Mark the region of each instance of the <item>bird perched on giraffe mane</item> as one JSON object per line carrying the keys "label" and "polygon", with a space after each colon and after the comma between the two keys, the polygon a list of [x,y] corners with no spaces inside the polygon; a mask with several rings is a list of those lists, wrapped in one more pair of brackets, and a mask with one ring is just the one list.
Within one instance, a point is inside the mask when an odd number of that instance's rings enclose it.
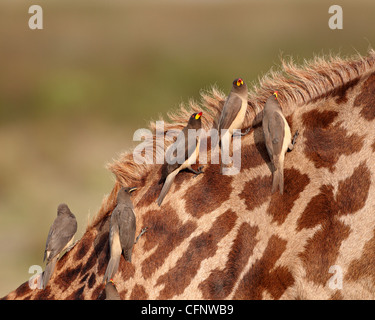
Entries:
{"label": "bird perched on giraffe mane", "polygon": [[272,194],[279,188],[280,194],[283,194],[284,188],[284,160],[286,151],[293,149],[298,135],[298,130],[293,138],[293,142],[291,139],[291,130],[282,112],[278,99],[278,93],[276,90],[267,100],[263,112],[263,117],[262,124],[265,140],[266,147],[273,167],[273,171]]}
{"label": "bird perched on giraffe mane", "polygon": [[[245,84],[242,78],[238,78],[233,81],[231,91],[228,96],[223,107],[217,126],[218,132],[218,137],[213,143],[213,147],[214,147],[223,140],[228,138],[227,142],[233,134],[234,129],[241,129],[245,116],[247,108],[247,96],[248,92],[246,82]],[[248,133],[250,129],[248,129],[240,135],[244,135]],[[222,130],[227,130],[222,137]]]}
{"label": "bird perched on giraffe mane", "polygon": [[57,216],[54,221],[49,231],[46,243],[43,262],[47,259],[46,264],[45,270],[42,275],[42,285],[43,289],[45,289],[52,275],[57,261],[60,253],[69,248],[73,241],[74,236],[77,230],[77,223],[76,219],[74,215],[66,204],[59,204],[57,211]]}
{"label": "bird perched on giraffe mane", "polygon": [[[189,143],[188,134],[189,130],[193,129],[197,130],[201,129],[201,120],[202,112],[192,114],[186,126],[182,130],[177,137],[177,140],[170,146],[168,148],[165,154],[166,161],[162,168],[162,175],[159,184],[164,182],[163,186],[157,201],[158,205],[161,206],[162,202],[169,190],[177,174],[184,169],[188,169],[197,175],[203,172],[201,166],[196,172],[190,165],[196,162],[199,152],[199,148],[200,142],[197,136],[194,143]],[[182,150],[182,153],[177,150]]]}
{"label": "bird perched on giraffe mane", "polygon": [[136,190],[137,188],[122,187],[118,192],[117,197],[117,204],[112,212],[110,222],[109,244],[110,246],[110,258],[104,277],[104,281],[110,281],[116,273],[118,269],[121,255],[123,253],[125,260],[131,262],[132,251],[135,239],[136,225],[136,219],[132,202],[130,197],[132,192]]}

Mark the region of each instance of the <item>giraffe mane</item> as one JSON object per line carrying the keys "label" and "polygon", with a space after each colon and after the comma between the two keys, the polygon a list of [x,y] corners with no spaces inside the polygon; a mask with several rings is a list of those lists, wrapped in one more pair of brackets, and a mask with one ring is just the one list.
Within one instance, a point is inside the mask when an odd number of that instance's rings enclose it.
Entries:
{"label": "giraffe mane", "polygon": [[[341,88],[346,84],[373,70],[375,62],[375,50],[370,49],[366,57],[359,54],[346,58],[331,55],[327,56],[318,56],[306,61],[299,67],[291,58],[288,60],[281,58],[281,68],[277,70],[271,70],[258,80],[258,84],[253,84],[253,88],[248,91],[248,107],[243,125],[244,128],[257,125],[261,122],[261,112],[267,99],[275,90],[279,91],[278,99],[286,115],[290,115],[298,107],[310,101],[322,98]],[[96,226],[115,207],[117,193],[122,185],[130,186],[141,183],[155,167],[151,164],[138,164],[134,162],[132,150],[123,153],[106,167],[115,175],[116,182],[110,194],[105,196],[99,211],[87,228],[88,230]],[[224,93],[214,86],[210,90],[201,92],[201,102],[190,100],[187,105],[182,104],[178,110],[168,113],[169,123],[160,117],[158,121],[164,121],[164,131],[173,130],[181,130],[186,124],[186,120],[193,113],[203,110],[204,114],[202,118],[202,128],[208,130],[215,126],[215,122],[224,104],[226,97]],[[145,142],[152,144],[154,157],[159,153],[164,152],[164,148],[158,144],[155,134],[156,128],[155,121],[150,121],[149,128],[153,134],[152,140]],[[166,147],[171,141],[165,141]]]}

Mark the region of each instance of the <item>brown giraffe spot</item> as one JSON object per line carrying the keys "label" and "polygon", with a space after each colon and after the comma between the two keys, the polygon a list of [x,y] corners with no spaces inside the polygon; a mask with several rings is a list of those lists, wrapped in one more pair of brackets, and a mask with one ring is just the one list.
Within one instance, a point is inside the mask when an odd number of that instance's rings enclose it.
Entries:
{"label": "brown giraffe spot", "polygon": [[91,274],[88,280],[88,288],[91,288],[89,289],[93,288],[93,287],[96,282],[96,278],[95,273],[91,273]]}
{"label": "brown giraffe spot", "polygon": [[264,176],[259,176],[245,183],[243,190],[239,195],[240,198],[245,200],[245,204],[249,212],[266,202],[271,195],[271,189],[272,181],[271,172],[270,175]]}
{"label": "brown giraffe spot", "polygon": [[83,265],[82,269],[81,270],[81,275],[83,275],[91,271],[92,267],[93,269],[97,262],[97,257],[94,251],[90,255],[87,260]]}
{"label": "brown giraffe spot", "polygon": [[159,165],[160,167],[158,170],[158,174],[155,176],[159,178],[153,183],[150,186],[139,201],[137,205],[137,207],[146,207],[152,204],[152,203],[156,203],[156,201],[160,193],[163,186],[163,182],[159,184],[159,180],[161,176],[162,166],[163,165]]}
{"label": "brown giraffe spot", "polygon": [[312,228],[320,224],[321,228],[307,241],[304,252],[300,254],[302,261],[305,266],[308,279],[323,285],[328,281],[331,276],[329,269],[336,261],[342,242],[350,235],[350,228],[346,225],[338,220],[336,216],[354,213],[364,206],[367,198],[371,180],[370,181],[371,174],[364,162],[356,168],[351,176],[344,180],[339,182],[336,198],[334,197],[333,186],[329,185],[323,185],[320,189],[320,193],[312,198],[305,209],[297,223],[297,230],[301,230],[304,228]]}
{"label": "brown giraffe spot", "polygon": [[363,145],[363,138],[355,134],[347,135],[347,130],[341,127],[341,122],[331,125],[338,113],[334,111],[325,111],[321,112],[316,110],[312,110],[302,115],[303,123],[306,127],[304,134],[306,140],[304,152],[307,157],[313,161],[316,168],[326,167],[332,172],[334,171],[334,167],[341,154],[349,155],[360,151]]}
{"label": "brown giraffe spot", "polygon": [[292,275],[286,267],[282,266],[275,267],[276,263],[286,249],[287,240],[286,241],[275,235],[273,235],[269,240],[262,257],[256,261],[249,271],[243,276],[234,295],[233,299],[257,300],[262,299],[263,292],[266,291],[275,299],[279,299],[288,287],[294,284],[294,279]]}
{"label": "brown giraffe spot", "polygon": [[297,231],[301,231],[303,229],[313,228],[317,225],[321,224],[325,221],[330,220],[334,213],[332,212],[336,210],[334,201],[333,190],[333,186],[329,185],[324,185],[320,187],[320,193],[312,198],[306,207],[304,211],[300,217],[297,222]]}
{"label": "brown giraffe spot", "polygon": [[247,223],[243,223],[240,227],[236,238],[234,241],[228,256],[228,259],[223,269],[217,269],[213,270],[208,278],[199,285],[204,299],[224,299],[231,293],[238,278],[248,262],[249,257],[253,254],[254,247],[258,241],[255,237],[260,228],[251,226]]}
{"label": "brown giraffe spot", "polygon": [[104,284],[99,284],[94,290],[91,296],[91,300],[104,300],[105,298],[105,288]]}
{"label": "brown giraffe spot", "polygon": [[375,286],[375,264],[373,263],[375,260],[375,229],[374,231],[374,235],[365,245],[362,251],[362,254],[360,258],[353,261],[350,265],[346,274],[345,279],[351,281],[357,281],[362,278],[370,278]]}
{"label": "brown giraffe spot", "polygon": [[[97,275],[104,273],[105,268],[104,263],[108,263],[109,257],[109,249],[108,240],[109,232],[105,232],[102,234],[98,234],[95,238],[91,237],[92,241],[90,247],[94,242],[94,249],[91,253],[87,258],[87,260],[83,263],[80,275],[84,275],[90,272],[94,268],[97,263],[98,269]],[[104,255],[106,256],[99,258],[99,256],[103,256]],[[86,253],[89,251],[87,249]]]}
{"label": "brown giraffe spot", "polygon": [[375,140],[374,142],[371,146],[373,150],[374,153],[375,151]]}
{"label": "brown giraffe spot", "polygon": [[194,217],[199,218],[204,214],[213,211],[219,207],[224,201],[228,200],[232,189],[231,184],[233,177],[226,175],[222,175],[220,172],[220,165],[215,165],[211,164],[203,169],[204,171],[200,180],[199,180],[185,193],[184,198],[186,200],[185,207],[186,211]]}
{"label": "brown giraffe spot", "polygon": [[254,140],[254,144],[250,144],[247,148],[242,148],[241,157],[241,170],[246,169],[254,168],[263,164],[270,161],[264,141],[264,135],[263,131],[262,126],[258,126],[254,128],[253,134]]}
{"label": "brown giraffe spot", "polygon": [[163,205],[161,210],[147,212],[144,216],[144,225],[148,227],[147,232],[142,236],[145,237],[144,250],[148,251],[157,246],[156,250],[142,263],[142,273],[144,278],[149,278],[157,269],[163,265],[165,257],[167,257],[172,251],[176,247],[194,231],[197,227],[196,223],[189,221],[182,223],[176,213],[169,204]]}
{"label": "brown giraffe spot", "polygon": [[32,292],[32,291],[29,286],[28,281],[24,283],[18,287],[15,291],[17,297],[19,298],[23,296]]}
{"label": "brown giraffe spot", "polygon": [[182,294],[196,274],[202,261],[210,257],[214,256],[218,248],[218,244],[222,238],[226,236],[233,228],[237,219],[237,215],[232,210],[227,210],[214,221],[209,231],[202,233],[191,240],[189,245],[182,257],[177,261],[176,265],[158,279],[156,285],[164,284],[164,289],[160,292],[159,299],[169,299],[175,295]]}
{"label": "brown giraffe spot", "polygon": [[289,169],[284,169],[284,194],[282,195],[278,192],[276,192],[272,195],[270,203],[267,209],[267,213],[273,216],[273,220],[280,224],[284,223],[285,220],[292,209],[295,201],[298,199],[299,195],[306,187],[309,184],[310,180],[306,174],[301,174],[300,171],[294,168]]}
{"label": "brown giraffe spot", "polygon": [[338,104],[346,103],[348,101],[347,94],[349,90],[349,89],[353,89],[358,83],[360,80],[359,76],[358,78],[352,80],[347,82],[343,85],[333,90],[332,95],[333,97],[337,97],[335,101]]}
{"label": "brown giraffe spot", "polygon": [[246,169],[254,168],[263,164],[270,161],[268,155],[263,139],[263,143],[253,144],[252,144],[248,147],[242,149],[241,162],[241,170]]}
{"label": "brown giraffe spot", "polygon": [[53,295],[51,298],[51,286],[47,286],[46,288],[42,290],[37,290],[39,291],[33,298],[33,299],[38,300],[47,300],[53,298]]}
{"label": "brown giraffe spot", "polygon": [[278,222],[279,224],[283,223],[290,212],[296,200],[298,199],[299,195],[305,188],[309,184],[310,180],[306,174],[301,174],[296,168],[284,169],[284,194],[281,195],[277,192],[271,196],[272,179],[272,174],[265,176],[259,176],[247,182],[246,183],[243,190],[239,196],[240,198],[245,200],[245,205],[247,206],[247,210],[251,211],[271,199],[266,212],[273,216],[273,220]]}
{"label": "brown giraffe spot", "polygon": [[94,243],[94,249],[89,258],[87,263],[91,268],[86,268],[85,272],[90,272],[93,262],[97,261],[97,269],[96,276],[101,275],[100,276],[104,275],[106,268],[110,258],[109,245],[109,225],[110,215],[105,218],[106,223],[103,224],[95,238]]}
{"label": "brown giraffe spot", "polygon": [[339,253],[339,250],[343,240],[344,240],[350,235],[350,228],[339,221],[335,219],[331,219],[324,222],[321,227],[321,230],[317,231],[312,238],[307,241],[304,252],[299,255],[306,269],[306,275],[308,279],[318,284],[325,285],[328,280],[333,275],[329,273],[329,268],[334,265]]}
{"label": "brown giraffe spot", "polygon": [[338,112],[325,110],[325,111],[312,110],[302,115],[303,124],[309,129],[313,129],[316,128],[327,129],[333,122],[338,115]]}
{"label": "brown giraffe spot", "polygon": [[333,190],[333,186],[329,185],[324,185],[320,187],[320,193],[312,198],[297,222],[297,230],[299,231],[305,228],[312,228],[327,221],[333,219],[334,215],[339,214],[343,215],[356,212],[364,206],[367,199],[369,190],[371,183],[371,174],[365,163],[363,162],[354,170],[352,175],[346,179],[339,182],[335,200]]}
{"label": "brown giraffe spot", "polygon": [[62,270],[65,264],[68,260],[68,257],[71,252],[68,252],[64,254],[57,262],[55,267],[55,271],[58,270],[56,271]]}
{"label": "brown giraffe spot", "polygon": [[85,287],[85,285],[83,285],[83,286],[76,290],[71,294],[64,299],[66,300],[82,300],[84,299],[83,294]]}
{"label": "brown giraffe spot", "polygon": [[364,83],[362,87],[362,92],[358,95],[354,101],[353,106],[356,107],[362,107],[362,109],[360,113],[362,117],[364,117],[366,120],[371,121],[375,119],[375,108],[374,104],[375,100],[375,73],[372,73]]}
{"label": "brown giraffe spot", "polygon": [[342,292],[336,291],[334,294],[333,293],[329,299],[330,300],[342,300],[344,299],[341,293]]}
{"label": "brown giraffe spot", "polygon": [[58,285],[60,289],[67,289],[78,276],[81,271],[82,265],[80,262],[80,264],[74,267],[67,268],[67,269],[63,271],[59,274],[58,275],[54,274],[55,276],[54,283]]}
{"label": "brown giraffe spot", "polygon": [[[127,261],[125,259],[122,255],[120,259],[119,267],[118,271],[120,274],[121,281],[125,281],[134,276],[135,272],[135,268],[134,264]],[[133,257],[132,258],[133,260]]]}
{"label": "brown giraffe spot", "polygon": [[130,300],[147,300],[148,298],[148,294],[147,294],[145,289],[144,286],[137,284],[136,284],[133,289],[130,296]]}
{"label": "brown giraffe spot", "polygon": [[[189,180],[192,179],[195,175],[195,174],[187,169],[180,171],[180,173],[175,177],[174,184],[174,192],[177,192],[185,182],[191,181],[195,181],[193,180]],[[201,165],[195,164],[193,164],[192,167],[196,172]]]}
{"label": "brown giraffe spot", "polygon": [[344,180],[339,183],[337,192],[336,199],[338,210],[340,215],[350,214],[355,212],[359,210],[364,206],[367,199],[369,190],[371,183],[371,173],[367,166],[365,162],[362,162],[353,172],[352,176]]}
{"label": "brown giraffe spot", "polygon": [[73,259],[76,260],[80,260],[84,258],[91,247],[94,239],[94,234],[90,233],[92,234],[85,234],[82,238],[82,240],[77,243],[77,247],[78,245],[79,247],[75,254]]}
{"label": "brown giraffe spot", "polygon": [[86,282],[87,279],[89,275],[87,272],[85,275],[84,274],[82,278],[81,276],[80,282],[81,284],[85,282]]}

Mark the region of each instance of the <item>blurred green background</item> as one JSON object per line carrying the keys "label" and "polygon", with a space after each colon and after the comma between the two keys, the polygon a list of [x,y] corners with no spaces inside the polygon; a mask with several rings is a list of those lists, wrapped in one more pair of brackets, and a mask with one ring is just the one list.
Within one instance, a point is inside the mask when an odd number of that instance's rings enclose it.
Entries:
{"label": "blurred green background", "polygon": [[[280,56],[293,56],[297,63],[323,53],[351,55],[357,52],[365,54],[374,41],[375,1],[248,1],[131,1],[121,0],[40,1],[1,0],[0,5],[0,281],[0,298],[30,277],[28,270],[31,265],[43,265],[42,260],[46,237],[60,202],[66,202],[77,217],[79,226],[76,238],[81,237],[88,222],[96,213],[105,194],[110,192],[115,178],[105,168],[105,164],[134,145],[132,138],[134,130],[145,126],[152,120],[192,98],[199,99],[199,91],[216,85],[225,92],[229,92],[232,79],[242,76],[249,86],[270,69],[279,66]],[[33,3],[43,7],[44,30],[30,30],[28,26],[28,9]],[[330,30],[328,8],[334,4],[342,5],[344,13],[344,30]]]}

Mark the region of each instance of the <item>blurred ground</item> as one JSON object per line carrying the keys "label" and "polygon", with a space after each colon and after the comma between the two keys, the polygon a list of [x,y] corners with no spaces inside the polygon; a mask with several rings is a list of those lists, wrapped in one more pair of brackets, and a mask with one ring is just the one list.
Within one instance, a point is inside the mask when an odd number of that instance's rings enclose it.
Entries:
{"label": "blurred ground", "polygon": [[[242,76],[249,86],[270,69],[278,66],[280,56],[291,56],[300,62],[317,54],[328,53],[351,55],[357,52],[365,54],[374,41],[375,30],[373,24],[375,5],[374,1],[336,1],[344,10],[344,30],[332,30],[328,29],[329,5],[326,1],[157,1],[117,1],[113,0],[47,1],[1,0],[0,5],[0,288],[0,298],[29,278],[28,269],[32,264],[42,264],[43,251],[50,224],[55,219],[57,204],[66,202],[77,217],[79,226],[76,239],[82,235],[89,219],[95,215],[105,194],[110,192],[114,177],[103,167],[121,152],[134,145],[132,135],[135,129],[147,126],[147,122],[191,99],[199,99],[199,91],[215,85],[229,93],[232,79]],[[44,12],[44,29],[32,31],[28,27],[28,7],[33,4],[41,5]]]}

